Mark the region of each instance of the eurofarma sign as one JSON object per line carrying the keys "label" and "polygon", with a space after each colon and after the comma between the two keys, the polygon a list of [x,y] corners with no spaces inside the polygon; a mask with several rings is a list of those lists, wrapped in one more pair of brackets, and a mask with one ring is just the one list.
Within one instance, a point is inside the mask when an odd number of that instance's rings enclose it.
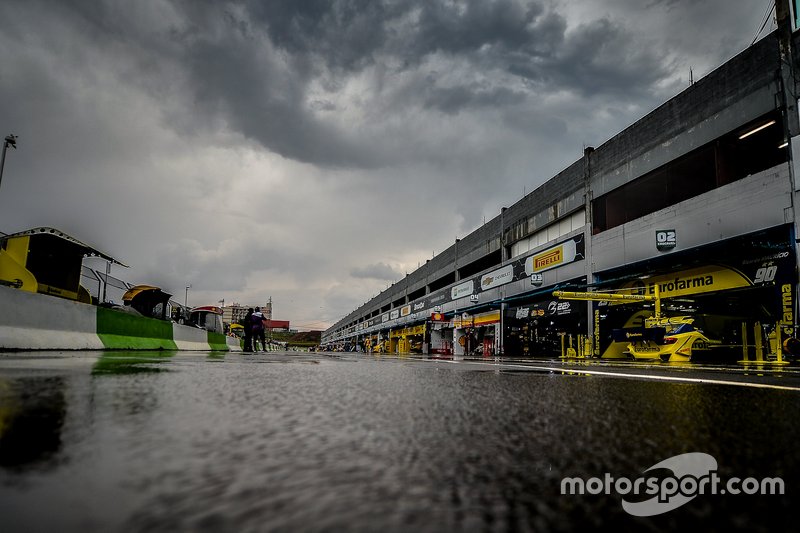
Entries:
{"label": "eurofarma sign", "polygon": [[645,281],[637,280],[624,285],[622,289],[630,289],[633,294],[654,295],[656,285],[658,285],[661,297],[666,298],[752,286],[753,282],[739,272],[721,265],[706,265],[701,267],[651,278]]}

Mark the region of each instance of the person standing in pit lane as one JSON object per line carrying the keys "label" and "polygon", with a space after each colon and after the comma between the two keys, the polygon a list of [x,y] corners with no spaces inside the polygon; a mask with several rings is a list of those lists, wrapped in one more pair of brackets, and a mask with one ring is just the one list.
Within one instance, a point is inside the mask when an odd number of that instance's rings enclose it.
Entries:
{"label": "person standing in pit lane", "polygon": [[266,352],[265,329],[265,318],[261,312],[259,307],[256,307],[252,317],[252,330],[254,351],[258,351],[258,341],[261,341],[262,350]]}
{"label": "person standing in pit lane", "polygon": [[253,309],[249,308],[245,316],[242,320],[242,324],[244,332],[244,341],[243,352],[253,352],[253,347],[252,343],[253,339],[252,326],[252,321]]}

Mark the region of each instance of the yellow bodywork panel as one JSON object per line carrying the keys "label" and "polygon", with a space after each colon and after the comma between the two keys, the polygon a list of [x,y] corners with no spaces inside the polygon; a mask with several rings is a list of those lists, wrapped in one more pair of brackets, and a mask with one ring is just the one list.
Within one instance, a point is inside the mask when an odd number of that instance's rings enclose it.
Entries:
{"label": "yellow bodywork panel", "polygon": [[26,291],[33,292],[38,292],[38,284],[35,277],[25,266],[27,259],[29,237],[26,236],[8,240],[6,249],[0,249],[0,280]]}

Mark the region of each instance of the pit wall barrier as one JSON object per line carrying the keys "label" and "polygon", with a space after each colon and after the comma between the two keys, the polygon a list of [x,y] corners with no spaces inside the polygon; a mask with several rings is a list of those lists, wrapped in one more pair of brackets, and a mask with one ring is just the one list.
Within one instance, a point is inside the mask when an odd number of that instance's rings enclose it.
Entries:
{"label": "pit wall barrier", "polygon": [[75,350],[86,350],[105,349],[105,345],[97,334],[97,308],[86,304],[2,286],[0,286],[0,349],[23,350],[43,350],[52,349]]}
{"label": "pit wall barrier", "polygon": [[192,327],[49,296],[0,286],[0,350],[97,350],[104,349],[137,350],[198,350],[241,351],[238,339]]}

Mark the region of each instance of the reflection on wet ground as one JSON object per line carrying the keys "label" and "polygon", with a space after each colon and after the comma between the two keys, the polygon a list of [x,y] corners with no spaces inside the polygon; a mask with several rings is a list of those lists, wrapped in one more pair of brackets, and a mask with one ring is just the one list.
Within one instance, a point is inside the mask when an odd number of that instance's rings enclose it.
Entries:
{"label": "reflection on wet ground", "polygon": [[[794,418],[800,405],[800,375],[794,370],[687,367],[679,370],[642,366],[512,360],[455,361],[342,354],[266,354],[81,352],[61,354],[0,354],[0,507],[4,531],[276,531],[382,530],[387,531],[570,530],[582,527],[612,527],[660,530],[694,526],[707,530],[768,530],[795,524],[792,502],[800,466],[795,449],[799,432]],[[705,452],[717,459],[720,477],[781,477],[786,483],[786,496],[701,495],[673,512],[639,519],[624,512],[620,495],[561,495],[563,477],[635,477],[659,461],[687,452]]]}
{"label": "reflection on wet ground", "polygon": [[63,391],[65,386],[64,379],[60,377],[47,377],[39,379],[28,377],[22,377],[15,380],[0,380],[0,468],[6,469],[12,472],[23,472],[31,468],[41,468],[51,462],[61,448],[61,431],[66,411],[66,403]]}

